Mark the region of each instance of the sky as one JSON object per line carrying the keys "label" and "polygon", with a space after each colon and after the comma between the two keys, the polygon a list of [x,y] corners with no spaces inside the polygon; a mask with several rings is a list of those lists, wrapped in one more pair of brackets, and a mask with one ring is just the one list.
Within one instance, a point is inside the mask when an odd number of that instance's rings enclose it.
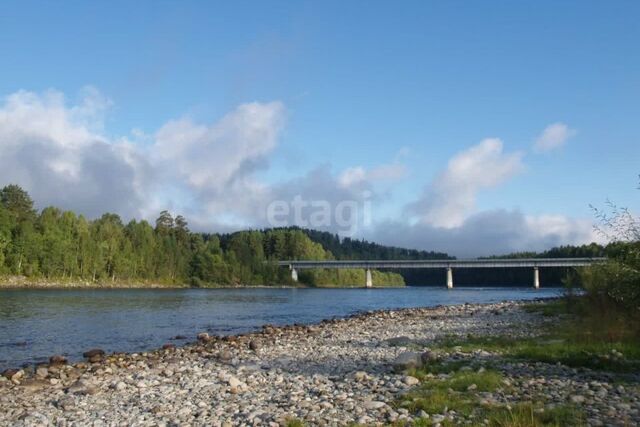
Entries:
{"label": "sky", "polygon": [[9,1],[0,3],[0,184],[17,183],[30,192],[39,208],[53,205],[95,218],[106,212],[153,221],[163,209],[186,216],[193,230],[215,232],[280,225],[302,225],[398,246],[443,251],[462,257],[544,249],[563,244],[581,244],[604,239],[593,230],[594,216],[590,206],[604,207],[607,199],[639,212],[640,120],[640,2],[542,1],[530,2],[392,1],[62,2]]}

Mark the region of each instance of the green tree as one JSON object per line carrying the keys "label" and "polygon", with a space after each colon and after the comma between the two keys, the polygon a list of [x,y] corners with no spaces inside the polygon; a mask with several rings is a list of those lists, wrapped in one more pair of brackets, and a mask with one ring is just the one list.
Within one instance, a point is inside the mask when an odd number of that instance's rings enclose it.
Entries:
{"label": "green tree", "polygon": [[19,223],[25,221],[35,221],[36,214],[33,201],[26,191],[14,184],[10,184],[0,190],[0,202],[5,207],[16,223]]}

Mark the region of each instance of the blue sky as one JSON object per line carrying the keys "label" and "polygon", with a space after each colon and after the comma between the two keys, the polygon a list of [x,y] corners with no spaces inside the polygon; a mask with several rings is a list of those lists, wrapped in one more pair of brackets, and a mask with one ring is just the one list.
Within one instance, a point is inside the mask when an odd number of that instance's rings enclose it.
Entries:
{"label": "blue sky", "polygon": [[[440,249],[472,255],[493,251],[536,249],[559,243],[580,243],[593,239],[584,222],[593,219],[588,204],[602,204],[608,198],[639,211],[637,176],[640,171],[640,106],[639,4],[635,2],[319,2],[93,2],[20,2],[4,2],[0,7],[0,89],[6,117],[0,123],[0,153],[12,165],[0,170],[0,182],[17,181],[31,191],[39,204],[55,204],[92,214],[113,209],[122,215],[154,218],[154,211],[166,207],[185,212],[195,228],[219,230],[264,224],[264,199],[301,195],[309,199],[341,200],[365,189],[374,193],[374,224],[355,234],[389,243]],[[492,178],[482,163],[474,169],[486,183],[475,185],[479,178],[462,172],[467,181],[447,173],[448,161],[470,150],[487,138],[500,138],[500,147],[487,146],[487,167],[517,157],[513,167]],[[474,219],[497,212],[521,215],[527,229],[516,236],[494,235],[468,240]],[[24,130],[37,120],[30,113],[49,118],[63,116],[65,132],[86,131],[81,143],[68,145],[64,135]],[[222,118],[232,115],[244,126],[249,119],[265,125],[259,136],[220,131]],[[564,126],[565,135],[544,152],[533,148],[544,129],[557,123]],[[98,166],[83,153],[95,153],[94,140],[105,143],[112,160]],[[459,211],[433,211],[433,203],[449,203],[444,196],[461,188],[469,195],[448,207]],[[209,136],[187,141],[189,149],[176,149],[198,126],[210,126]],[[360,180],[349,188],[341,179],[354,169]],[[161,134],[166,125],[182,120],[189,123]],[[80,188],[72,195],[59,194],[72,183]],[[76,112],[83,106],[92,110],[80,118]],[[433,220],[436,213],[459,221]],[[164,169],[190,169],[171,176]],[[64,100],[46,101],[52,91]],[[258,110],[236,110],[252,103]],[[77,170],[69,166],[76,161],[84,166]],[[205,171],[206,165],[226,173]],[[27,146],[32,157],[22,158]],[[120,169],[108,165],[123,161]]]}

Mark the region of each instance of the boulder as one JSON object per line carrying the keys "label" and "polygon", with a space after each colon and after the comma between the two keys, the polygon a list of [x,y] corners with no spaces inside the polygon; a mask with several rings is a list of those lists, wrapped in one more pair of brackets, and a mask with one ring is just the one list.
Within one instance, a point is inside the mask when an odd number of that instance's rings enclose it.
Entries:
{"label": "boulder", "polygon": [[62,365],[67,363],[67,358],[61,355],[54,355],[49,358],[49,363],[52,365]]}
{"label": "boulder", "polygon": [[36,369],[36,376],[40,378],[45,378],[49,375],[49,371],[46,367],[42,366],[41,366]]}
{"label": "boulder", "polygon": [[104,350],[98,348],[94,348],[83,353],[83,357],[89,359],[95,356],[104,356],[105,354]]}
{"label": "boulder", "polygon": [[421,354],[416,352],[404,352],[399,355],[396,358],[392,363],[393,369],[396,372],[402,372],[409,369],[418,368],[422,366],[422,361]]}
{"label": "boulder", "polygon": [[18,381],[22,378],[24,374],[23,370],[12,369],[8,369],[4,371],[3,370],[2,375],[4,377],[11,381]]}
{"label": "boulder", "polygon": [[218,358],[222,361],[230,361],[233,357],[232,353],[228,350],[223,350],[218,354]]}
{"label": "boulder", "polygon": [[29,392],[36,392],[41,390],[48,386],[49,382],[45,380],[41,379],[28,379],[21,382],[20,387]]}
{"label": "boulder", "polygon": [[197,336],[198,341],[205,342],[205,343],[211,341],[211,338],[209,334],[205,332],[201,332],[203,333],[199,333]]}
{"label": "boulder", "polygon": [[420,382],[420,380],[419,379],[412,376],[405,376],[403,380],[404,383],[409,386],[413,386],[419,384]]}
{"label": "boulder", "polygon": [[104,356],[98,355],[93,355],[87,360],[91,363],[97,363],[102,361],[103,357]]}
{"label": "boulder", "polygon": [[438,358],[437,354],[430,350],[425,350],[421,355],[421,360],[423,364],[427,364],[430,362],[438,360]]}
{"label": "boulder", "polygon": [[261,347],[261,345],[258,341],[254,340],[253,340],[249,342],[249,348],[254,351],[258,351]]}

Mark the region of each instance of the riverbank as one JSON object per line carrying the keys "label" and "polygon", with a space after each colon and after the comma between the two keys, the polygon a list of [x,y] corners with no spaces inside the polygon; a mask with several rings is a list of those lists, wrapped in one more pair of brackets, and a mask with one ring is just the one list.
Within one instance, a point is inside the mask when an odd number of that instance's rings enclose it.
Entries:
{"label": "riverbank", "polygon": [[582,367],[570,359],[549,359],[543,362],[516,354],[500,346],[505,339],[556,346],[545,334],[560,320],[555,315],[523,303],[509,302],[377,312],[323,322],[314,326],[264,327],[260,333],[224,338],[201,336],[199,341],[177,349],[169,344],[165,349],[141,354],[101,356],[98,351],[91,355],[93,362],[42,367],[35,372],[13,372],[10,379],[0,379],[0,425],[56,425],[62,422],[84,424],[95,422],[106,424],[178,425],[326,425],[410,423],[497,424],[500,420],[524,417],[543,425],[547,421],[563,425],[636,425],[640,420],[640,394],[637,371],[617,368],[628,366],[624,351],[591,357],[608,357],[617,363]]}
{"label": "riverbank", "polygon": [[[98,282],[76,279],[63,280],[39,278],[41,279],[28,278],[23,276],[0,276],[0,290],[7,289],[227,289],[250,288],[355,288],[364,287],[364,285],[340,285],[320,284],[312,286],[302,283],[293,283],[286,285],[245,285],[241,284],[233,285],[209,285],[201,287],[195,286],[188,284],[166,284],[149,281],[114,281]],[[380,288],[405,287],[405,284],[392,284],[376,283],[375,287]]]}

